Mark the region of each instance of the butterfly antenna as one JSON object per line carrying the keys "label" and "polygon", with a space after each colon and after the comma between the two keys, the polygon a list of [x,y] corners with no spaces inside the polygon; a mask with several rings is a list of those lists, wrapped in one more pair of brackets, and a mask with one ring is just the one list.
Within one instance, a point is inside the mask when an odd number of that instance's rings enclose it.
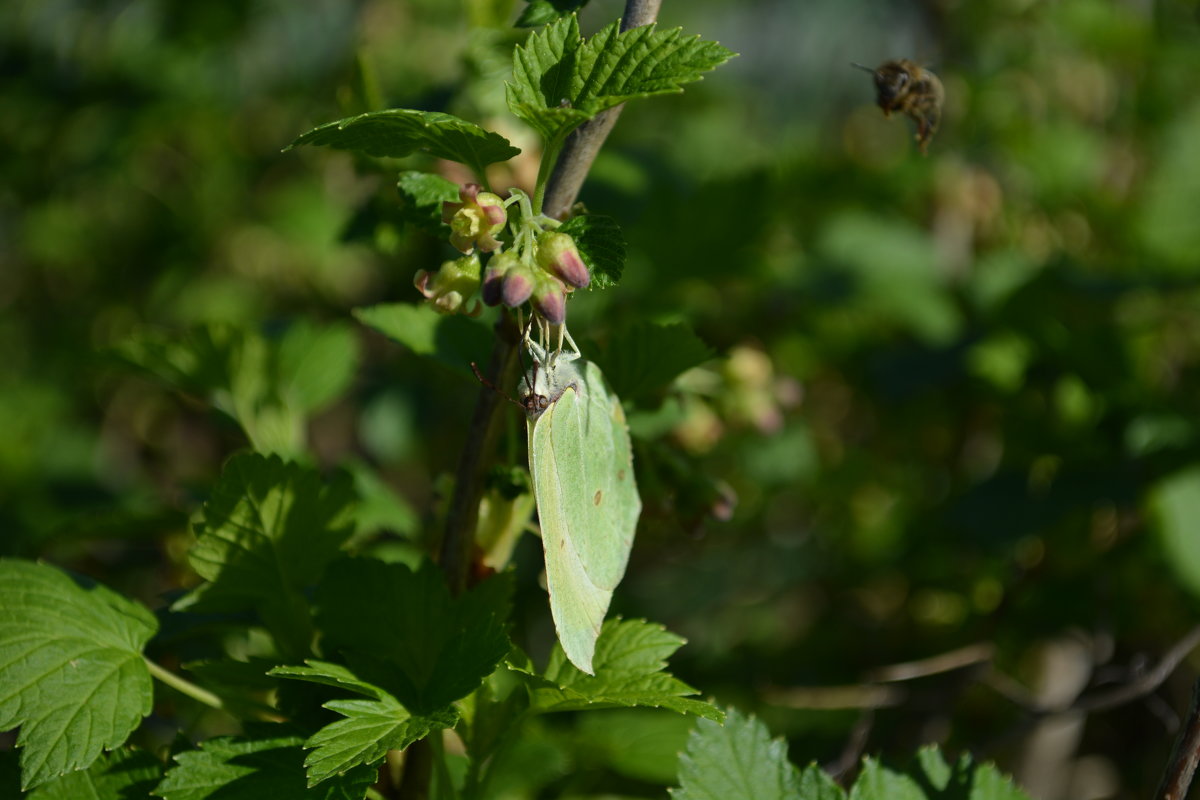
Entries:
{"label": "butterfly antenna", "polygon": [[481,373],[477,366],[476,362],[470,362],[470,366],[473,372],[482,385],[492,390],[498,395],[524,411],[524,407],[506,393],[500,390],[494,383]]}
{"label": "butterfly antenna", "polygon": [[859,64],[855,62],[851,62],[851,66],[873,74],[877,71],[875,69]]}

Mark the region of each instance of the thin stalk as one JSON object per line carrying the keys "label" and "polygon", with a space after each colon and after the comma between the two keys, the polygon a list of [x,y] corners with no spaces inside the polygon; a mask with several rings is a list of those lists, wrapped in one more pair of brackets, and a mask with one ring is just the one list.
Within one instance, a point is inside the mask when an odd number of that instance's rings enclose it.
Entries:
{"label": "thin stalk", "polygon": [[221,698],[214,694],[167,670],[144,656],[144,660],[151,675],[165,684],[194,699],[215,709],[225,710],[225,705]]}
{"label": "thin stalk", "polygon": [[446,761],[445,746],[442,731],[435,731],[429,735],[428,739],[433,756],[433,760],[436,770],[436,797],[440,800],[458,800],[450,775],[448,765]]}

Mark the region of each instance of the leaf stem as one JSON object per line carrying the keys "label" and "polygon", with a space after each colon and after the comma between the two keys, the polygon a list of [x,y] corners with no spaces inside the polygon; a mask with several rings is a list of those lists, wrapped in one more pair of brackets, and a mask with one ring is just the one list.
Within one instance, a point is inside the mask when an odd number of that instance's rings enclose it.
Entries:
{"label": "leaf stem", "polygon": [[165,684],[198,701],[215,709],[226,710],[224,702],[218,696],[171,672],[144,656],[144,660],[151,675]]}
{"label": "leaf stem", "polygon": [[457,800],[457,795],[452,782],[446,760],[445,747],[443,732],[439,730],[430,734],[428,738],[433,756],[433,760],[437,771],[436,778],[437,789],[435,795],[438,800]]}

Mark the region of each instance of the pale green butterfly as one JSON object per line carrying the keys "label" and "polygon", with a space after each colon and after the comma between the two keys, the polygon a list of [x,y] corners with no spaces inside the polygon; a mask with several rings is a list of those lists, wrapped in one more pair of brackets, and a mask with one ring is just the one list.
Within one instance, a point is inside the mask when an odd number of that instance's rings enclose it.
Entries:
{"label": "pale green butterfly", "polygon": [[529,460],[542,536],[551,609],[560,644],[569,660],[582,671],[593,675],[592,661],[597,639],[613,593],[625,572],[641,507],[634,476],[629,433],[620,401],[609,389],[599,368],[573,352],[554,352],[529,340],[525,342],[535,363],[522,384],[522,402],[526,410]]}

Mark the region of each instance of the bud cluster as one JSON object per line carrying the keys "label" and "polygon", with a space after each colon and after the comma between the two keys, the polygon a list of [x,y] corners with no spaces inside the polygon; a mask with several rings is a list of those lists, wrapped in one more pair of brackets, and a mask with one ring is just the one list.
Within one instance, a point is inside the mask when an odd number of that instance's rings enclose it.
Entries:
{"label": "bud cluster", "polygon": [[[535,219],[528,205],[528,199],[521,195],[523,213],[513,225],[513,242],[507,246],[496,237],[509,222],[505,200],[475,184],[466,184],[460,190],[460,202],[443,204],[443,217],[451,227],[450,243],[466,255],[456,260],[445,262],[436,274],[420,270],[413,283],[439,312],[477,314],[482,310],[478,303],[468,309],[467,302],[479,289],[483,303],[490,306],[503,305],[514,308],[530,302],[537,314],[551,324],[560,325],[566,320],[566,294],[590,284],[590,275],[572,236],[544,227],[556,223],[541,217]],[[481,275],[481,261],[475,250],[491,254]]]}

